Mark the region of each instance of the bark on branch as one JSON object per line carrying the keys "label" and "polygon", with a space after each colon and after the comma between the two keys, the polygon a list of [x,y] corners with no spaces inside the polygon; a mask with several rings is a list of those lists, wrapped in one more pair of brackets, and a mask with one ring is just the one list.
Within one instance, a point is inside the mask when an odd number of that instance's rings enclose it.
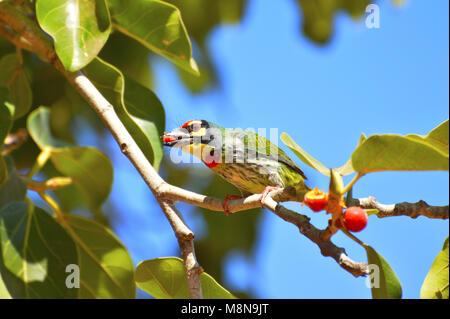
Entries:
{"label": "bark on branch", "polygon": [[359,206],[366,209],[377,209],[378,211],[377,216],[380,218],[396,216],[408,216],[414,219],[421,215],[429,218],[440,219],[449,219],[449,206],[432,206],[428,205],[425,201],[421,200],[415,203],[411,203],[405,202],[394,204],[382,204],[377,201],[375,197],[369,196],[370,197],[355,199],[351,199],[350,202],[351,206]]}

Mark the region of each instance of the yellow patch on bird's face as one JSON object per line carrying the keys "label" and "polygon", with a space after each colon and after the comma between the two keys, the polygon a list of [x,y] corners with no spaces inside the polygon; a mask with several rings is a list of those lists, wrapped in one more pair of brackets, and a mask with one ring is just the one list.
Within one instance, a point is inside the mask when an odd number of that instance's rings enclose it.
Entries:
{"label": "yellow patch on bird's face", "polygon": [[191,136],[196,137],[201,137],[205,135],[206,133],[206,129],[203,127],[201,127],[198,131],[194,131],[190,133]]}
{"label": "yellow patch on bird's face", "polygon": [[192,154],[202,160],[205,160],[205,157],[212,152],[215,148],[211,146],[204,144],[199,144],[191,144],[182,146],[182,149],[184,152]]}

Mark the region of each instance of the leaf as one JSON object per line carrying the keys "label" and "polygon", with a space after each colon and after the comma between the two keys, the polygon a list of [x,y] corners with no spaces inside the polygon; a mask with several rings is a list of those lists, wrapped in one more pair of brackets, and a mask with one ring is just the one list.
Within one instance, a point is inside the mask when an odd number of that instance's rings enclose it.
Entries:
{"label": "leaf", "polygon": [[355,150],[351,158],[353,167],[358,173],[362,174],[379,171],[404,171],[417,170],[421,171],[432,170],[449,170],[448,140],[449,140],[448,120],[430,132],[427,136],[414,135],[412,134],[404,136],[390,134],[378,135],[372,135],[359,146]]}
{"label": "leaf", "polygon": [[27,125],[30,135],[42,150],[50,148],[51,152],[50,159],[58,171],[64,175],[72,178],[74,183],[83,193],[90,207],[96,209],[105,201],[109,194],[112,186],[113,176],[113,169],[108,157],[100,151],[91,147],[72,146],[69,144],[58,140],[53,137],[50,131],[50,109],[44,107],[40,107],[31,113],[28,119]]}
{"label": "leaf", "polygon": [[13,122],[14,110],[14,106],[8,102],[8,91],[4,88],[0,87],[0,152],[5,139],[9,132],[12,126]]}
{"label": "leaf", "polygon": [[0,61],[0,82],[0,86],[6,86],[9,90],[9,99],[15,108],[14,113],[14,119],[19,118],[28,113],[32,104],[32,92],[29,79],[23,67],[23,65],[19,64],[16,54],[9,54],[2,57]]}
{"label": "leaf", "polygon": [[295,143],[291,137],[286,133],[282,133],[280,138],[304,163],[320,172],[326,176],[330,176],[330,169],[325,166],[307,153],[299,146]]}
{"label": "leaf", "polygon": [[445,241],[442,249],[435,259],[427,275],[421,288],[420,298],[425,299],[449,299],[449,237],[447,237]]}
{"label": "leaf", "polygon": [[105,0],[36,0],[36,13],[38,21],[42,29],[46,32],[54,39],[56,52],[64,66],[69,71],[76,71],[82,68],[90,62],[99,52],[107,40],[111,30],[111,24],[109,12]]}
{"label": "leaf", "polygon": [[153,166],[158,169],[162,156],[162,147],[160,137],[164,129],[165,117],[163,108],[159,100],[154,93],[131,79],[124,77],[120,71],[113,66],[97,58],[84,68],[84,72],[109,102],[113,105],[118,116],[141,150]]}
{"label": "leaf", "polygon": [[116,29],[139,42],[149,49],[165,57],[186,70],[195,74],[199,73],[198,67],[192,56],[191,44],[179,10],[175,6],[161,1],[153,0],[136,0],[132,2],[125,0],[108,0],[111,10],[111,15]]}
{"label": "leaf", "polygon": [[376,271],[370,276],[374,277],[375,282],[380,283],[378,288],[375,284],[372,288],[372,299],[400,299],[402,295],[402,288],[400,282],[398,278],[386,260],[377,252],[369,245],[363,245],[366,250],[368,259],[369,266],[374,265],[378,266],[378,272]]}
{"label": "leaf", "polygon": [[2,148],[4,141],[12,126],[13,122],[14,106],[5,101],[8,94],[7,90],[0,87],[0,188],[4,184],[8,176],[8,172],[6,163],[1,154]]}
{"label": "leaf", "polygon": [[[349,175],[355,172],[352,165],[352,161],[350,158],[342,167],[338,168],[337,167],[337,172],[341,174],[343,176]],[[363,132],[361,133],[357,147],[360,145],[367,139]]]}
{"label": "leaf", "polygon": [[1,208],[8,203],[16,201],[23,201],[26,195],[27,190],[25,182],[20,178],[15,168],[13,160],[10,156],[5,156],[4,159],[6,166],[8,179],[0,187],[0,208]]}
{"label": "leaf", "polygon": [[0,212],[0,245],[1,249],[0,264],[1,275],[5,285],[13,298],[75,298],[77,294],[77,289],[68,289],[66,285],[66,269],[67,265],[78,263],[78,259],[75,244],[65,231],[48,213],[41,209],[25,202],[13,202],[2,208]]}
{"label": "leaf", "polygon": [[90,219],[70,214],[65,214],[61,224],[73,239],[77,248],[79,256],[80,278],[79,298],[135,298],[136,290],[136,286],[134,280],[134,266],[127,250],[112,232],[106,227]]}
{"label": "leaf", "polygon": [[[184,265],[183,261],[179,258],[173,257],[165,257],[145,261],[138,264],[135,276],[137,285],[142,289],[157,299],[188,299],[189,295]],[[221,286],[208,274],[202,272],[200,279],[202,288],[203,298],[208,299],[234,299],[235,297]]]}

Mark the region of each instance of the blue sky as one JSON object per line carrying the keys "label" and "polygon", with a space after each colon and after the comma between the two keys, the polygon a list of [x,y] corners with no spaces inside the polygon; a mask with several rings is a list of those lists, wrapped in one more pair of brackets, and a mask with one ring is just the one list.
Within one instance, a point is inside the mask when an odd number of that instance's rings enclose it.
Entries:
{"label": "blue sky", "polygon": [[[362,21],[354,21],[344,14],[337,15],[334,40],[327,47],[317,47],[300,33],[300,19],[294,0],[273,1],[251,0],[241,24],[216,28],[209,37],[212,56],[218,68],[222,88],[194,97],[182,86],[174,69],[169,62],[159,59],[153,65],[156,75],[156,92],[165,107],[168,130],[194,118],[206,119],[225,127],[278,128],[280,133],[285,131],[303,148],[327,166],[339,167],[348,160],[362,131],[367,135],[378,133],[424,134],[448,118],[449,93],[449,34],[448,1],[409,1],[401,8],[394,7],[390,1],[380,1],[380,29],[367,29]],[[340,268],[332,258],[322,256],[317,246],[301,235],[296,228],[266,210],[260,223],[261,229],[254,254],[249,258],[236,251],[231,252],[225,264],[226,281],[221,283],[231,290],[249,289],[258,298],[371,298],[370,289],[366,288],[363,278],[355,278]],[[386,258],[403,284],[403,298],[418,298],[421,285],[433,261],[449,232],[448,221],[403,217],[380,219],[371,215],[367,228],[356,236],[373,247]],[[167,222],[163,218],[150,192],[125,157],[114,151],[115,179],[111,198],[127,198],[127,207],[120,207],[116,232],[130,251],[135,262],[157,257],[175,255],[177,250],[176,240]],[[354,195],[358,197],[373,195],[382,203],[424,200],[433,205],[448,205],[448,172],[384,172],[366,175],[355,186]],[[345,248],[350,257],[359,261],[366,261],[365,251],[344,235],[338,234],[332,238],[336,244]],[[309,186],[328,189],[328,179],[301,163],[292,152],[287,151],[309,176]],[[314,214],[296,203],[287,206],[311,217],[314,225],[324,229],[328,218],[325,214]],[[187,205],[180,205],[187,213],[187,222],[200,237],[203,230],[201,218],[190,213]],[[202,174],[209,175],[208,168],[197,165]],[[124,187],[131,181],[134,187]]]}

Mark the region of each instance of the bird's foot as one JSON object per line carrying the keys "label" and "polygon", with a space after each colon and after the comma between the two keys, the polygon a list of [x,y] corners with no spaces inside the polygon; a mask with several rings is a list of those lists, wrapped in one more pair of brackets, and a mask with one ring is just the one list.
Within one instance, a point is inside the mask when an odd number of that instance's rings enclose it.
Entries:
{"label": "bird's foot", "polygon": [[280,187],[276,186],[267,186],[264,190],[261,196],[260,201],[263,206],[265,201],[265,200],[268,194],[273,191],[280,189]]}
{"label": "bird's foot", "polygon": [[223,206],[224,211],[227,216],[231,213],[228,208],[228,203],[230,200],[239,199],[243,198],[243,197],[235,195],[227,195],[223,202],[222,206]]}

